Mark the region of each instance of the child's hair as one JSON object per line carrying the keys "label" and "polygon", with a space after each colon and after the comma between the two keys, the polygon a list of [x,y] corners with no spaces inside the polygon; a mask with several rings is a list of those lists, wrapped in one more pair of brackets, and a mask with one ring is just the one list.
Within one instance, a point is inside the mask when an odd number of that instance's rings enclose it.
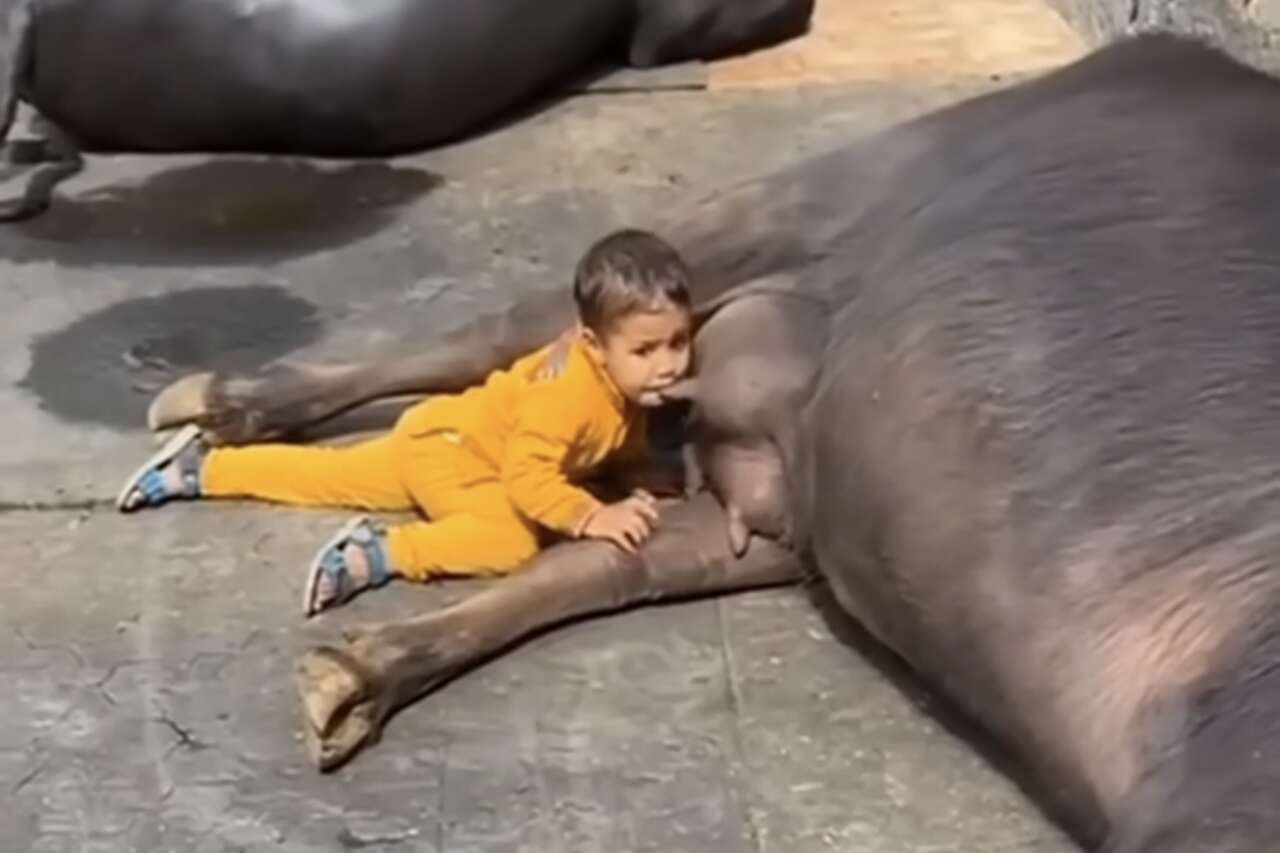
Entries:
{"label": "child's hair", "polygon": [[574,281],[573,294],[582,325],[598,334],[607,334],[619,319],[638,310],[652,310],[665,301],[688,310],[690,301],[688,268],[675,249],[654,234],[636,229],[624,229],[605,236],[590,247],[578,263]]}

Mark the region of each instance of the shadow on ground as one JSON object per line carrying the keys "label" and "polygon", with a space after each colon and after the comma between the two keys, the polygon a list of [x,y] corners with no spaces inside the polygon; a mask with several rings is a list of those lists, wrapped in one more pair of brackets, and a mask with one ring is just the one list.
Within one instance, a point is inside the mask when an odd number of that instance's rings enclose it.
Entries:
{"label": "shadow on ground", "polygon": [[920,708],[953,737],[964,742],[992,768],[1015,784],[1045,819],[1055,824],[1084,849],[1093,849],[1104,835],[1104,827],[1089,824],[1089,816],[1075,813],[1067,803],[1068,792],[1050,787],[1033,776],[992,734],[928,684],[905,661],[877,639],[841,607],[826,583],[815,581],[806,585],[810,600],[835,639],[868,662],[907,699]]}
{"label": "shadow on ground", "polygon": [[316,307],[279,286],[255,285],[177,290],[160,296],[122,301],[83,317],[61,330],[40,336],[32,343],[29,373],[17,384],[38,396],[42,408],[65,420],[134,429],[145,426],[145,410],[156,391],[177,377],[198,369],[245,373],[318,339],[325,326]]}
{"label": "shadow on ground", "polygon": [[[0,235],[22,237],[7,240],[6,256],[11,262],[52,261],[64,266],[92,266],[100,264],[166,265],[270,263],[339,247],[376,233],[393,221],[397,213],[444,182],[432,172],[375,161],[331,163],[291,158],[215,157],[197,164],[165,170],[130,184],[117,185],[70,194],[63,188],[55,193],[51,209],[36,218],[0,228]],[[4,196],[15,195],[30,175],[24,173],[6,186]],[[91,176],[96,158],[88,157],[85,172]]]}

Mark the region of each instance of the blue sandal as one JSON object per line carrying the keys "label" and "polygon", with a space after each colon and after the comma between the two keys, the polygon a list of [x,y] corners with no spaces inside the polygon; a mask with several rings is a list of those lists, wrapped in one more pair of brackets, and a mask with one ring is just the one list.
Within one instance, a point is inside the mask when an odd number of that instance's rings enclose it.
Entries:
{"label": "blue sandal", "polygon": [[[358,516],[343,526],[319,551],[310,566],[303,601],[305,615],[309,617],[319,612],[345,603],[364,589],[382,586],[390,580],[391,576],[383,535],[366,516]],[[357,587],[350,574],[344,555],[345,547],[357,546],[363,550],[369,569],[368,584]],[[333,581],[337,591],[334,598],[322,605],[316,605],[315,598],[321,576],[326,576]]]}
{"label": "blue sandal", "polygon": [[[201,431],[195,424],[188,424],[178,431],[154,454],[143,463],[126,481],[117,496],[116,503],[118,510],[125,512],[148,507],[157,507],[175,498],[194,498],[200,495],[200,470],[205,450],[201,440]],[[183,486],[182,491],[176,494],[169,492],[165,483],[163,469],[170,464],[178,464]],[[132,500],[136,495],[141,500]]]}

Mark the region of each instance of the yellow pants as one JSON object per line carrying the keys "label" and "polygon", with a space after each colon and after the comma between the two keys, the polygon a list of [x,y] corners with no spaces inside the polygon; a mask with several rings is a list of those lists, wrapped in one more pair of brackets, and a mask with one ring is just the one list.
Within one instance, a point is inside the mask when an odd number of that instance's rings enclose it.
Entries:
{"label": "yellow pants", "polygon": [[441,431],[412,434],[398,426],[390,434],[345,447],[304,446],[283,444],[210,448],[201,471],[202,497],[255,498],[302,506],[343,506],[374,511],[418,510],[429,519],[390,527],[387,540],[391,569],[412,580],[424,580],[433,575],[469,575],[509,573],[538,551],[537,529],[510,504],[496,469],[462,444],[456,433]]}

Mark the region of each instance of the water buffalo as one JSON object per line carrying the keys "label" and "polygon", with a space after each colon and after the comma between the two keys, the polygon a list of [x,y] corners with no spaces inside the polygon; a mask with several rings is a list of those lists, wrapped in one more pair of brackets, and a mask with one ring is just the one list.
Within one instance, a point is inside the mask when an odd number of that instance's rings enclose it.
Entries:
{"label": "water buffalo", "polygon": [[8,135],[19,99],[32,105],[46,122],[49,139],[8,147],[7,160],[41,165],[22,198],[0,210],[0,221],[27,218],[46,209],[54,185],[81,169],[80,152],[230,152],[350,158],[395,155],[452,141],[500,118],[565,76],[621,50],[634,66],[720,56],[794,37],[807,29],[815,0],[381,0],[269,0],[6,0],[0,23],[0,141]]}
{"label": "water buffalo", "polygon": [[[596,541],[555,544],[520,571],[457,605],[401,623],[348,629],[345,641],[309,651],[297,676],[313,756],[326,769],[376,738],[388,715],[474,662],[549,623],[656,599],[785,583],[813,571],[847,612],[1009,750],[1082,840],[1112,853],[1273,851],[1280,843],[1280,570],[1280,83],[1191,40],[1151,34],[1121,41],[1037,79],[958,103],[703,200],[679,221],[662,227],[689,257],[702,290],[691,430],[711,489],[665,507],[661,525],[637,557]],[[151,412],[152,426],[196,418],[224,442],[265,438],[382,394],[451,389],[550,337],[570,318],[568,300],[546,297],[476,321],[416,359],[241,377],[189,376],[159,395]]]}

